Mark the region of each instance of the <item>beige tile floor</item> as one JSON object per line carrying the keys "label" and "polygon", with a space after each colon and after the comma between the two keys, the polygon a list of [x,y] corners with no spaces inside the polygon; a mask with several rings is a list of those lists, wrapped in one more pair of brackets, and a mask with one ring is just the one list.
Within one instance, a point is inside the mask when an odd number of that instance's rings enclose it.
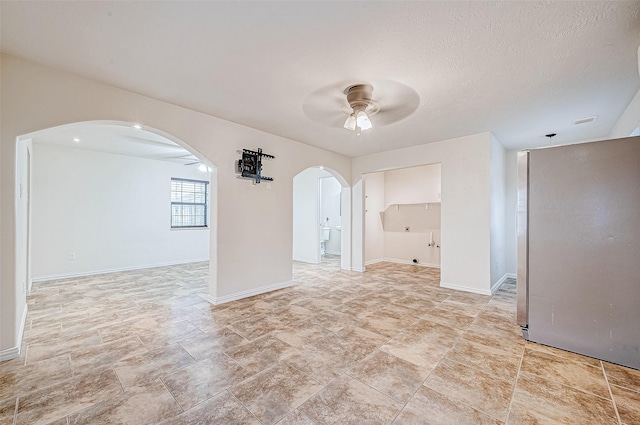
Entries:
{"label": "beige tile floor", "polygon": [[493,298],[439,288],[439,270],[414,266],[383,263],[368,267],[367,273],[339,271],[339,258],[327,256],[321,265],[294,264],[294,287],[219,306],[211,306],[198,295],[205,293],[208,264],[202,263],[47,282],[36,285],[28,300],[29,310],[22,357],[0,364],[0,424],[281,424],[604,424],[640,424],[640,372],[524,341],[515,322],[515,283],[508,280]]}

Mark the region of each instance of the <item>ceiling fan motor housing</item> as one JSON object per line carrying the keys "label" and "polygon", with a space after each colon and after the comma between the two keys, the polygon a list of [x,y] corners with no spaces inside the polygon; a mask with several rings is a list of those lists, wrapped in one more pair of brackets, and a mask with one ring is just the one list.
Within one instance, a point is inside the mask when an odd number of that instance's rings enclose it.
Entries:
{"label": "ceiling fan motor housing", "polygon": [[368,107],[372,100],[372,93],[373,89],[371,85],[367,84],[360,84],[347,87],[344,92],[347,96],[347,100],[350,106],[354,111],[354,112],[363,111]]}

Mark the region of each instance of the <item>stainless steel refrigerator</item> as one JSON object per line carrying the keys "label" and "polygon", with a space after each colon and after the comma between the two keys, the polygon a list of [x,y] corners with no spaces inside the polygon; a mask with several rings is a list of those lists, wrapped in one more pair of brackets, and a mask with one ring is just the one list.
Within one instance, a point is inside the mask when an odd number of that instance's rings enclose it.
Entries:
{"label": "stainless steel refrigerator", "polygon": [[518,152],[517,242],[517,317],[525,339],[634,368],[640,370],[640,137],[627,138],[538,149]]}

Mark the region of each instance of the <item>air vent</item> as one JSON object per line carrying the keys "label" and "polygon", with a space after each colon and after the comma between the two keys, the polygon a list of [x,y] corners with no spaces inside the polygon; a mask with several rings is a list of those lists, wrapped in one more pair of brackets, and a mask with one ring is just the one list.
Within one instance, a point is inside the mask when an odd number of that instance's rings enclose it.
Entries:
{"label": "air vent", "polygon": [[598,117],[596,114],[595,116],[587,117],[580,119],[577,120],[573,123],[576,125],[590,123],[595,121]]}

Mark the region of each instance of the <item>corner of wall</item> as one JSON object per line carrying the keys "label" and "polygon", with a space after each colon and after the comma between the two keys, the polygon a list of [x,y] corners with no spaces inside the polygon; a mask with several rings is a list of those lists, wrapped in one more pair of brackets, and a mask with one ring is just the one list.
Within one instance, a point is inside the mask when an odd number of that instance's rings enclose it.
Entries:
{"label": "corner of wall", "polygon": [[516,223],[517,191],[517,150],[510,150],[506,152],[506,175],[505,198],[505,241],[506,263],[506,272],[515,275],[517,268],[517,262],[516,258],[517,254]]}
{"label": "corner of wall", "polygon": [[208,294],[201,294],[200,297],[214,305],[218,305],[258,295],[293,286],[293,281],[286,281],[274,284],[267,285],[249,290],[241,291],[227,295],[218,297],[214,297]]}
{"label": "corner of wall", "polygon": [[490,272],[492,288],[503,281],[506,271],[506,226],[505,213],[506,191],[506,152],[503,146],[492,132],[490,136],[491,141],[490,152]]}
{"label": "corner of wall", "polygon": [[629,137],[632,133],[640,124],[640,90],[638,90],[612,129],[607,138],[618,138]]}
{"label": "corner of wall", "polygon": [[16,345],[8,349],[0,350],[0,362],[16,358],[20,356],[21,352],[22,343],[28,310],[28,306],[25,302],[25,304],[22,317],[16,340]]}

